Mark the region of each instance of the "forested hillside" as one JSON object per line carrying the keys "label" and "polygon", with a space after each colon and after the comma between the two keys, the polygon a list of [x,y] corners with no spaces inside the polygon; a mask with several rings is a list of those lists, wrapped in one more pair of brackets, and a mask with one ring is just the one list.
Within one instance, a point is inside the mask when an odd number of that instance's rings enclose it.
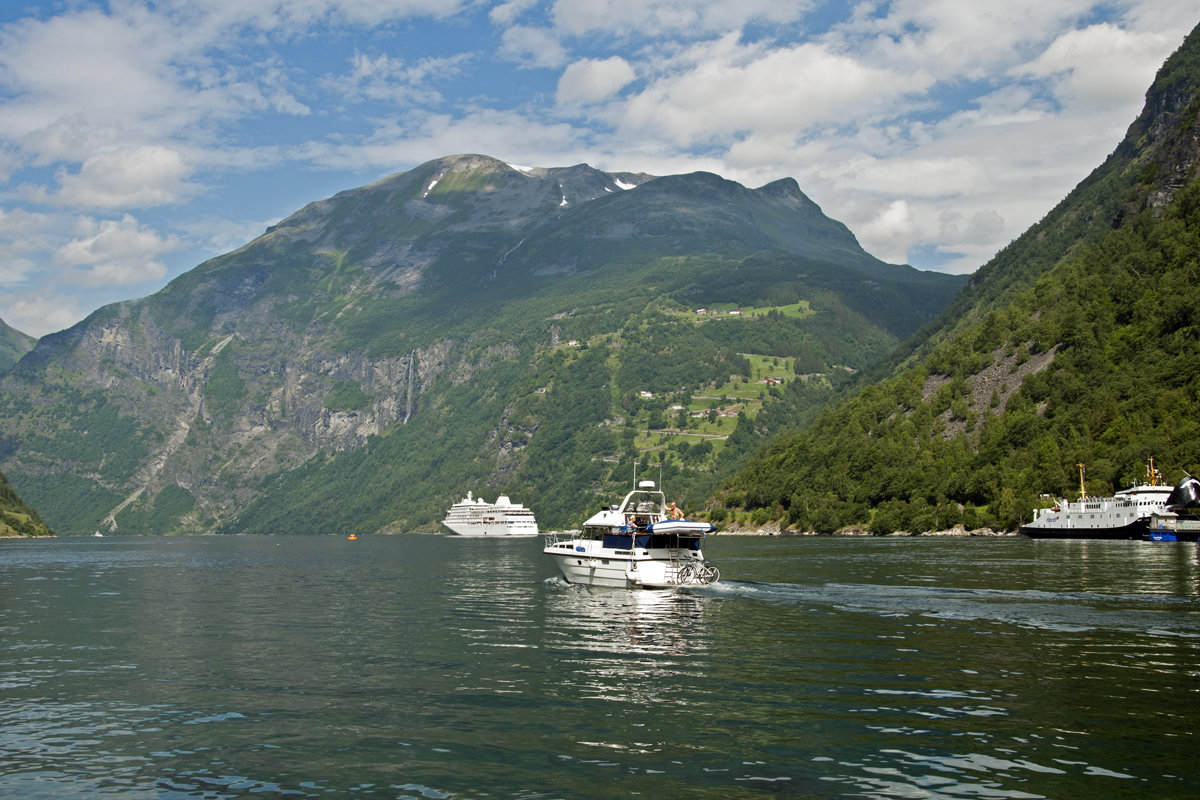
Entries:
{"label": "forested hillside", "polygon": [[0,538],[9,537],[25,537],[54,536],[53,531],[44,523],[35,510],[22,501],[10,485],[6,477],[0,472]]}
{"label": "forested hillside", "polygon": [[206,532],[315,533],[435,530],[446,509],[468,491],[490,498],[502,491],[533,508],[544,527],[570,527],[626,489],[636,467],[662,478],[673,497],[695,510],[767,437],[798,428],[838,384],[888,353],[944,307],[966,279],[882,263],[865,252],[845,226],[826,217],[791,179],[752,189],[707,173],[663,177],[601,172],[590,167],[518,168],[482,155],[449,156],[305,207],[241,249],[199,265],[151,297],[105,307],[72,329],[46,337],[0,380],[0,467],[59,532],[188,533]]}
{"label": "forested hillside", "polygon": [[8,370],[26,353],[33,348],[37,340],[19,331],[0,320],[0,375]]}
{"label": "forested hillside", "polygon": [[984,268],[938,323],[927,328],[895,373],[824,413],[808,430],[773,443],[724,489],[723,502],[760,520],[779,519],[790,528],[825,531],[856,525],[876,532],[937,530],[956,524],[1012,529],[1028,518],[1040,495],[1078,492],[1077,464],[1086,464],[1088,494],[1105,494],[1142,476],[1152,456],[1171,482],[1200,468],[1200,195],[1195,168],[1200,159],[1198,38],[1195,32],[1166,64],[1147,97],[1147,108],[1113,156],[1042,222]]}

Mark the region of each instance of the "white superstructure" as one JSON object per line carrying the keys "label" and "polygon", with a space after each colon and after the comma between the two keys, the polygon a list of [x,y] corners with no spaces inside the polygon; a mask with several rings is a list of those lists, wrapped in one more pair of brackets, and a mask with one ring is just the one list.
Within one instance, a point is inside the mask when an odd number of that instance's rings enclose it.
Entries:
{"label": "white superstructure", "polygon": [[489,503],[482,498],[475,498],[469,491],[465,498],[452,506],[442,523],[456,535],[473,537],[492,536],[536,536],[539,532],[533,512],[519,503],[512,503],[507,495],[500,495],[494,503]]}
{"label": "white superstructure", "polygon": [[1035,508],[1032,522],[1020,526],[1019,533],[1032,538],[1140,539],[1148,530],[1151,516],[1164,510],[1174,488],[1163,483],[1161,473],[1155,469],[1151,458],[1144,481],[1107,497],[1088,496],[1084,483],[1084,467],[1080,463],[1080,499],[1073,502],[1063,498],[1056,500],[1052,508]]}
{"label": "white superstructure", "polygon": [[700,548],[700,539],[716,529],[711,523],[670,518],[663,492],[656,489],[653,481],[643,481],[627,495],[620,505],[604,507],[584,523],[582,532],[559,532],[547,534],[543,553],[551,556],[568,582],[596,586],[627,588],[669,588],[678,586],[710,584],[719,579],[718,569],[706,561]]}

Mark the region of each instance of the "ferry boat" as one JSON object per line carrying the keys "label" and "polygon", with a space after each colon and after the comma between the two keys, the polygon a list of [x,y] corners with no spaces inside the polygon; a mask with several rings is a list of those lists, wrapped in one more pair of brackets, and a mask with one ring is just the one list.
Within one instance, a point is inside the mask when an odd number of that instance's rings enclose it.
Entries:
{"label": "ferry boat", "polygon": [[640,481],[619,505],[604,507],[585,522],[581,531],[547,533],[543,552],[554,560],[567,582],[602,587],[658,589],[709,584],[719,580],[719,570],[705,560],[700,546],[701,540],[716,529],[711,523],[673,518],[674,504],[668,509],[664,493],[651,481]]}
{"label": "ferry boat", "polygon": [[1117,492],[1111,497],[1087,497],[1084,480],[1085,466],[1079,463],[1080,481],[1080,500],[1073,502],[1063,499],[1056,500],[1053,507],[1034,509],[1033,521],[1018,528],[1021,534],[1031,538],[1082,539],[1141,539],[1148,530],[1152,515],[1164,510],[1174,489],[1163,483],[1161,473],[1154,468],[1152,458],[1148,464],[1145,478],[1131,487]]}
{"label": "ferry boat", "polygon": [[537,536],[539,532],[533,511],[518,503],[513,503],[507,495],[500,494],[495,503],[488,503],[481,497],[476,499],[469,490],[464,499],[452,505],[442,523],[454,534],[465,537],[504,536]]}

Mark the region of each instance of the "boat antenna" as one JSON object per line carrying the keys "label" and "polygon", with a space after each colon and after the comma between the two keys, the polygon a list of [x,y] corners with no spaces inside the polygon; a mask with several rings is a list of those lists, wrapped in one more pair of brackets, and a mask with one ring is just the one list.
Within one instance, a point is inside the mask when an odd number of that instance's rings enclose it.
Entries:
{"label": "boat antenna", "polygon": [[1080,480],[1080,500],[1082,501],[1086,496],[1084,477],[1086,469],[1084,463],[1078,463],[1077,466],[1079,470]]}

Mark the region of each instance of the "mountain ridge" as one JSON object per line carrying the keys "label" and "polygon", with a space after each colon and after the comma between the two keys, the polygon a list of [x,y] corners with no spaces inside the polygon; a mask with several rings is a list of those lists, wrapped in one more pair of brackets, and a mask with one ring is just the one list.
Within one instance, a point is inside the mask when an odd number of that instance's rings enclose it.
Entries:
{"label": "mountain ridge", "polygon": [[1103,495],[1140,477],[1152,457],[1173,481],[1200,462],[1200,381],[1195,358],[1200,302],[1196,266],[1200,261],[1200,185],[1197,181],[1200,142],[1200,26],[1164,64],[1147,93],[1147,104],[1114,152],[1045,217],[976,272],[962,292],[897,354],[867,372],[859,391],[829,409],[809,428],[772,442],[722,489],[726,505],[761,519],[775,518],[786,527],[827,532],[850,527],[878,533],[939,530],[954,524],[1015,529],[1046,493],[1064,496],[1079,484],[1074,465],[1086,463],[1089,494]]}
{"label": "mountain ridge", "polygon": [[33,348],[37,341],[35,337],[30,336],[8,325],[4,320],[0,320],[0,375],[8,370],[28,352]]}
{"label": "mountain ridge", "polygon": [[[673,481],[694,500],[760,436],[787,423],[782,417],[718,437],[716,449],[688,451],[698,464],[687,466],[644,432],[671,393],[684,403],[753,370],[747,351],[804,362],[817,376],[802,403],[815,403],[846,368],[861,369],[935,314],[965,279],[880,263],[786,179],[756,191],[712,175],[662,176],[601,172],[590,167],[518,168],[484,155],[449,156],[306,205],[243,247],[200,264],[148,298],[105,306],[71,329],[46,337],[0,383],[0,467],[60,531],[89,532],[100,525],[129,532],[312,531],[348,524],[360,532],[432,528],[462,484],[508,490],[511,482],[550,499],[539,504],[544,524],[563,526],[591,504],[590,493],[615,479],[611,460],[643,453],[667,461]],[[698,304],[793,309],[718,323],[695,316]],[[738,388],[757,410],[779,399]],[[679,437],[701,422],[675,415]]]}

